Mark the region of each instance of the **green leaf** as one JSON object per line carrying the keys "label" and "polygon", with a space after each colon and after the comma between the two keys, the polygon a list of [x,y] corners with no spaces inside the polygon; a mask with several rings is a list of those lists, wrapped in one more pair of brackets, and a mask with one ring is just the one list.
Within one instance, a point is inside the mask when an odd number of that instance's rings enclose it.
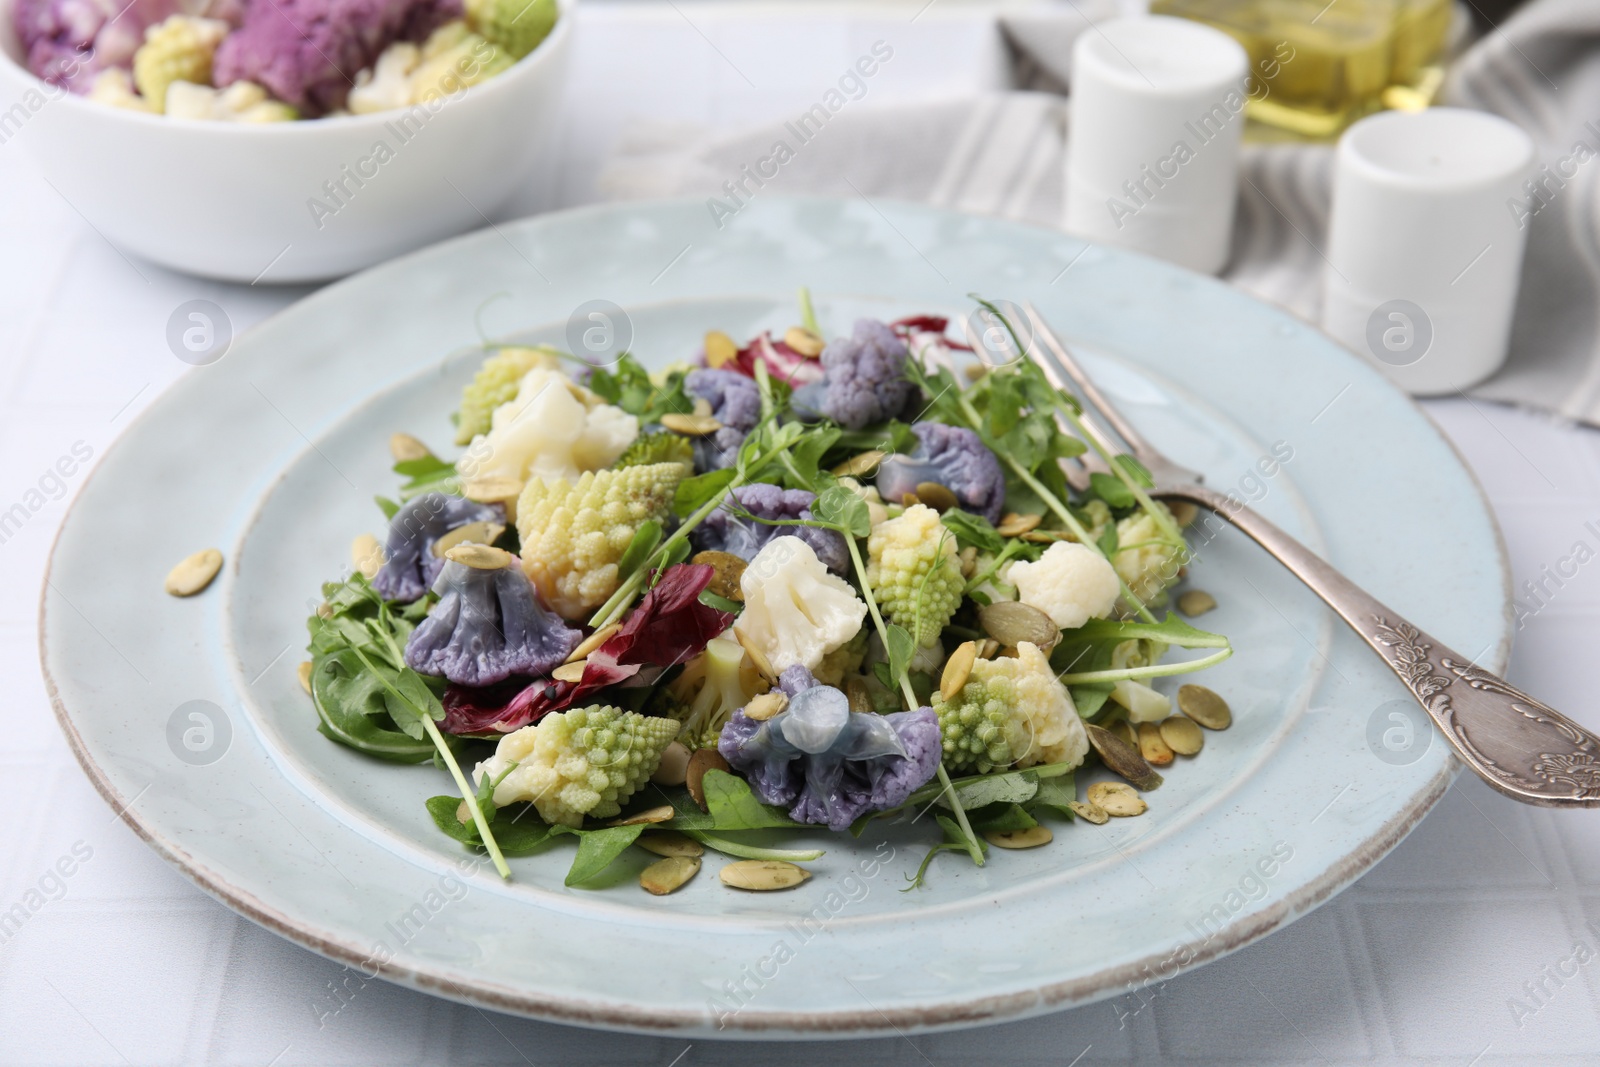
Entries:
{"label": "green leaf", "polygon": [[905,675],[907,668],[917,649],[917,645],[912,636],[904,627],[892,623],[887,625],[885,645],[888,657],[888,669],[892,679],[896,681]]}
{"label": "green leaf", "polygon": [[686,835],[716,851],[743,859],[772,860],[791,862],[808,862],[821,858],[825,850],[795,850],[768,848],[750,844],[700,830],[683,830]]}
{"label": "green leaf", "polygon": [[692,401],[686,394],[683,386],[684,372],[669,373],[660,387],[651,381],[649,373],[631,353],[623,353],[612,367],[592,368],[588,388],[606,401],[639,418],[641,424],[659,422],[660,416],[669,413],[686,413],[692,410]]}
{"label": "green leaf", "polygon": [[1133,507],[1137,502],[1131,490],[1119,479],[1112,475],[1099,472],[1090,473],[1091,492],[1112,508],[1118,510]]}
{"label": "green leaf", "polygon": [[1108,523],[1096,543],[1102,554],[1109,559],[1117,554],[1119,546],[1119,537],[1116,525],[1112,523]]}
{"label": "green leaf", "polygon": [[953,533],[961,547],[976,547],[980,552],[998,554],[1005,549],[1005,540],[985,518],[964,510],[952,509],[940,516],[942,524]]}
{"label": "green leaf", "polygon": [[1127,454],[1119,454],[1112,457],[1111,464],[1122,471],[1133,483],[1144,489],[1154,488],[1154,480],[1150,471],[1134,456]]}
{"label": "green leaf", "polygon": [[814,517],[819,521],[836,527],[857,538],[868,536],[871,530],[870,513],[866,503],[859,495],[842,486],[834,486],[817,497],[810,509]]}
{"label": "green leaf", "polygon": [[700,594],[698,599],[703,604],[716,610],[738,615],[742,613],[744,605],[739,602],[731,600],[714,593],[707,589]]}
{"label": "green leaf", "polygon": [[983,811],[969,812],[969,819],[976,832],[1010,832],[1027,829],[1037,825],[1037,820],[1018,803],[1009,803],[994,806]]}
{"label": "green leaf", "polygon": [[653,518],[644,522],[639,526],[617,565],[619,583],[634,574],[659,545],[662,535],[661,523]]}
{"label": "green leaf", "polygon": [[[955,781],[955,795],[963,808],[970,810],[998,803],[1020,803],[1031,799],[1037,791],[1039,778],[1030,769]],[[948,797],[940,797],[941,806],[949,807]]]}
{"label": "green leaf", "polygon": [[397,730],[390,729],[380,685],[367,674],[353,654],[347,651],[319,656],[314,659],[311,679],[313,703],[319,719],[319,731],[331,739],[376,758],[399,763],[422,763],[432,758],[434,748],[430,742],[417,740]]}
{"label": "green leaf", "polygon": [[[552,836],[551,828],[538,819],[531,804],[517,804],[498,810],[490,823],[490,829],[504,856],[530,855],[546,845]],[[474,849],[482,849],[483,845],[474,822],[460,823],[457,814],[463,801],[459,795],[429,797],[425,804],[436,826],[448,836]]]}
{"label": "green leaf", "polygon": [[579,848],[563,883],[568,886],[575,886],[594,878],[600,874],[637,839],[645,828],[645,823],[588,830],[559,825],[551,828],[551,833],[575,835],[579,837]]}
{"label": "green leaf", "polygon": [[425,492],[436,491],[454,495],[460,492],[460,483],[454,463],[439,458],[430,454],[416,459],[400,461],[394,464],[393,470],[408,480],[399,489],[401,502],[407,501]]}
{"label": "green leaf", "polygon": [[840,430],[832,449],[852,455],[871,450],[887,452],[908,452],[915,448],[919,442],[909,425],[896,419],[886,423],[856,431]]}
{"label": "green leaf", "polygon": [[707,771],[702,781],[702,789],[714,828],[718,830],[737,830],[788,827],[799,825],[781,810],[762,804],[757,800],[744,780],[726,772],[716,769]]}
{"label": "green leaf", "polygon": [[837,444],[841,431],[834,426],[820,426],[805,434],[789,451],[792,480],[797,480],[800,484],[794,487],[820,492],[832,485],[833,476],[822,469],[823,458]]}
{"label": "green leaf", "polygon": [[1067,804],[1076,800],[1075,777],[1071,774],[1040,780],[1038,790],[1027,808],[1036,813],[1042,811],[1070,820],[1076,816]]}
{"label": "green leaf", "polygon": [[679,484],[674,499],[674,511],[680,517],[687,517],[723,492],[733,481],[737,472],[732,468],[725,468],[688,478]]}
{"label": "green leaf", "polygon": [[374,497],[375,502],[382,512],[387,520],[392,520],[400,508],[400,504],[380,495]]}

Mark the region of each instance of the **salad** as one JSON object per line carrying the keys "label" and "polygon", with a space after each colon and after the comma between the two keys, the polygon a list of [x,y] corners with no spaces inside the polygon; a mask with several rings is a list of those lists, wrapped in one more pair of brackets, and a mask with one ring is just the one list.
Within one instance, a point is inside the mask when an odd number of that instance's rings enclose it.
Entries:
{"label": "salad", "polygon": [[444,97],[493,77],[531,52],[552,31],[558,16],[556,0],[131,0],[16,0],[12,19],[29,71],[47,82],[113,106],[183,118],[259,123],[422,106],[434,111]]}
{"label": "salad", "polygon": [[[1232,654],[1228,641],[1162,610],[1187,561],[1183,515],[1149,497],[1150,477],[1131,456],[1110,456],[1081,492],[1069,488],[1062,462],[1091,448],[1075,399],[1051,387],[1030,360],[980,358],[936,317],[859,322],[827,342],[803,291],[799,326],[739,343],[713,329],[694,359],[651,374],[630,354],[597,368],[551,348],[494,344],[458,402],[452,460],[401,432],[390,441],[402,483],[394,499],[379,498],[388,532],[356,538],[353,571],[324,586],[301,675],[327,738],[384,761],[435,764],[456,789],[425,801],[436,826],[510,875],[505,858],[577,841],[568,885],[585,884],[635,845],[662,857],[640,877],[647,891],[669,893],[694,877],[707,850],[733,857],[720,878],[739,889],[773,889],[801,883],[819,850],[772,847],[773,831],[822,828],[859,837],[881,819],[927,827],[930,848],[913,885],[943,851],[989,863],[988,849],[1044,846],[1064,822],[1138,816],[1162,778],[1155,768],[1201,751],[1202,730],[1228,726],[1227,703],[1203,686],[1183,685],[1174,703],[1150,681],[1215,665]],[[1091,760],[1114,772],[1079,795],[1073,773]],[[1010,330],[998,308],[983,302],[983,313]]]}

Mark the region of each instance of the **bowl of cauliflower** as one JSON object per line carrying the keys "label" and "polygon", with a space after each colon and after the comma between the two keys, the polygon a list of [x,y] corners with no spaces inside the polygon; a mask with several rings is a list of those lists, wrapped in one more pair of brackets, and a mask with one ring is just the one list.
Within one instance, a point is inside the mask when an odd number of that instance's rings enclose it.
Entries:
{"label": "bowl of cauliflower", "polygon": [[0,0],[0,146],[17,140],[34,156],[47,179],[117,249],[182,271],[234,281],[298,282],[330,279],[482,224],[526,179],[560,107],[574,0],[71,0]]}

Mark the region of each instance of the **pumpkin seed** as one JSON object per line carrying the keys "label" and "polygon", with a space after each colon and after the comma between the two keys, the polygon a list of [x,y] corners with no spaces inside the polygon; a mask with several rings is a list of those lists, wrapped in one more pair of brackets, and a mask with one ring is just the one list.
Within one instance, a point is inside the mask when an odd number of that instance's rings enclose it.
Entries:
{"label": "pumpkin seed", "polygon": [[982,608],[979,613],[979,622],[986,634],[1004,646],[1016,646],[1026,640],[1046,652],[1061,639],[1061,631],[1049,616],[1037,608],[1015,601],[999,601]]}
{"label": "pumpkin seed", "polygon": [[1067,807],[1074,813],[1092,824],[1103,825],[1109,820],[1109,815],[1105,810],[1096,804],[1077,801],[1069,801]]}
{"label": "pumpkin seed", "polygon": [[727,333],[720,331],[708,331],[704,337],[704,348],[708,367],[719,368],[738,359],[738,345]]}
{"label": "pumpkin seed", "polygon": [[1001,647],[1000,643],[992,638],[985,638],[979,653],[979,658],[986,659],[993,659],[999,651]]}
{"label": "pumpkin seed", "polygon": [[1069,531],[1051,530],[1042,530],[1036,529],[1020,535],[1020,539],[1026,542],[1042,544],[1052,544],[1059,541],[1074,539]]}
{"label": "pumpkin seed", "polygon": [[1231,711],[1225,700],[1209,688],[1191,683],[1183,685],[1178,689],[1177,700],[1181,712],[1200,725],[1212,730],[1223,730],[1228,728],[1232,721]]}
{"label": "pumpkin seed", "polygon": [[324,619],[333,617],[333,608],[327,601],[323,601],[317,606],[316,613],[317,616]]}
{"label": "pumpkin seed", "polygon": [[697,416],[708,417],[713,414],[713,408],[709,401],[703,397],[696,396],[692,405],[691,414]]}
{"label": "pumpkin seed", "polygon": [[823,339],[813,332],[803,327],[796,326],[786,330],[784,337],[785,344],[799,354],[808,358],[814,358],[819,357],[825,346]]}
{"label": "pumpkin seed", "polygon": [[1189,617],[1197,617],[1216,608],[1218,604],[1211,594],[1200,590],[1189,590],[1177,597],[1177,606],[1180,612]]}
{"label": "pumpkin seed", "polygon": [[1178,500],[1168,503],[1169,510],[1180,527],[1186,527],[1192,524],[1198,516],[1199,508],[1194,502]]}
{"label": "pumpkin seed", "polygon": [[660,856],[673,857],[698,857],[704,854],[704,847],[692,839],[676,831],[654,831],[640,836],[635,843],[647,851]]}
{"label": "pumpkin seed", "polygon": [[686,856],[669,856],[649,865],[640,875],[640,886],[654,895],[664,895],[672,893],[690,881],[701,869],[700,858]]}
{"label": "pumpkin seed", "polygon": [[980,362],[975,364],[968,364],[963,367],[963,372],[968,379],[975,382],[980,380],[988,373],[989,368]]}
{"label": "pumpkin seed", "polygon": [[703,789],[704,774],[713,769],[729,772],[731,768],[726,760],[716,748],[701,748],[694,751],[687,761],[684,784],[694,801],[703,811],[707,810]]}
{"label": "pumpkin seed", "polygon": [[737,626],[733,628],[735,637],[758,671],[766,678],[776,680],[777,675],[765,653]]}
{"label": "pumpkin seed", "polygon": [[463,564],[473,569],[482,570],[499,570],[510,566],[514,559],[512,554],[502,549],[487,545],[470,543],[462,543],[448,550],[444,555],[447,560]]}
{"label": "pumpkin seed", "polygon": [[458,805],[456,812],[456,817],[459,823],[463,825],[471,824],[473,820],[471,809],[464,798]]}
{"label": "pumpkin seed", "polygon": [[715,595],[741,603],[743,599],[741,582],[742,576],[747,567],[747,561],[736,555],[722,551],[707,550],[695,554],[690,562],[697,565],[708,565],[714,567],[714,573],[706,588]]}
{"label": "pumpkin seed", "polygon": [[486,478],[462,482],[461,491],[464,498],[481,503],[503,503],[509,500],[515,500],[522,491],[523,483],[510,478]]}
{"label": "pumpkin seed", "polygon": [[919,482],[914,489],[920,502],[942,513],[959,507],[959,500],[949,488],[938,482]]}
{"label": "pumpkin seed", "polygon": [[557,681],[572,683],[577,683],[581,681],[586,669],[586,660],[565,662],[551,671],[550,677]]}
{"label": "pumpkin seed", "polygon": [[382,546],[373,535],[369,533],[360,535],[353,539],[350,552],[353,565],[369,580],[375,577],[382,568],[384,561],[384,551]]}
{"label": "pumpkin seed", "polygon": [[976,657],[976,643],[968,640],[957,647],[946,662],[940,679],[940,694],[943,700],[949,701],[961,690],[970,676]]}
{"label": "pumpkin seed", "polygon": [[431,450],[420,440],[414,436],[403,432],[396,432],[389,437],[389,446],[392,457],[398,462],[406,462],[426,458],[432,455]]}
{"label": "pumpkin seed", "polygon": [[1172,763],[1174,756],[1173,750],[1163,739],[1160,727],[1156,723],[1144,722],[1138,725],[1137,740],[1140,753],[1148,763],[1154,766],[1162,766]]}
{"label": "pumpkin seed", "polygon": [[626,818],[615,820],[606,825],[613,827],[636,825],[648,825],[666,822],[675,817],[676,811],[670,804],[666,804],[644,810]]}
{"label": "pumpkin seed", "polygon": [[845,690],[852,713],[869,713],[874,712],[875,708],[865,681],[858,677],[852,677],[846,683]]}
{"label": "pumpkin seed", "polygon": [[765,721],[784,711],[789,701],[787,695],[777,689],[750,699],[742,711],[746,717],[755,721]]}
{"label": "pumpkin seed", "polygon": [[1159,729],[1162,740],[1177,754],[1187,756],[1194,756],[1202,749],[1204,742],[1204,734],[1197,724],[1185,716],[1180,715],[1170,717],[1159,724]]}
{"label": "pumpkin seed", "polygon": [[444,558],[447,552],[459,544],[468,543],[490,545],[502,535],[506,528],[503,524],[486,521],[480,521],[463,525],[448,532],[435,541],[431,548],[431,553],[437,558]]}
{"label": "pumpkin seed", "polygon": [[209,586],[221,569],[223,557],[219,549],[209,548],[192,554],[181,561],[169,571],[164,584],[165,591],[172,596],[185,597],[197,594]]}
{"label": "pumpkin seed", "polygon": [[977,551],[976,546],[969,545],[961,551],[958,557],[960,562],[962,576],[967,579],[973,578],[977,568]]}
{"label": "pumpkin seed", "polygon": [[1162,784],[1163,778],[1152,769],[1136,748],[1105,729],[1092,724],[1084,724],[1090,742],[1106,767],[1142,790],[1155,789]]}
{"label": "pumpkin seed", "polygon": [[1104,810],[1109,815],[1115,817],[1135,817],[1148,810],[1148,806],[1133,788],[1126,783],[1101,781],[1091,784],[1086,792],[1088,801]]}
{"label": "pumpkin seed", "polygon": [[1042,515],[1036,514],[1028,514],[1008,513],[1002,517],[1000,524],[996,528],[996,532],[1003,536],[1010,537],[1017,537],[1030,532],[1039,527],[1043,519]]}
{"label": "pumpkin seed", "polygon": [[669,413],[661,416],[660,423],[667,430],[687,436],[708,436],[723,428],[723,423],[708,415],[696,415]]}
{"label": "pumpkin seed", "polygon": [[840,477],[858,477],[869,474],[878,468],[887,453],[877,450],[870,450],[859,454],[833,468],[832,473]]}
{"label": "pumpkin seed", "polygon": [[595,631],[582,641],[567,658],[564,662],[568,664],[579,662],[585,659],[621,629],[621,623],[612,623]]}
{"label": "pumpkin seed", "polygon": [[1025,829],[1010,831],[984,831],[983,836],[991,844],[1004,849],[1025,849],[1037,847],[1050,843],[1053,839],[1053,834],[1045,825],[1036,825]]}
{"label": "pumpkin seed", "polygon": [[1124,719],[1119,719],[1107,728],[1119,738],[1129,745],[1137,747],[1138,739],[1136,731],[1132,724]]}
{"label": "pumpkin seed", "polygon": [[651,781],[657,785],[673,786],[684,785],[686,778],[687,767],[690,757],[690,750],[680,742],[674,740],[664,750],[657,767],[651,776]]}
{"label": "pumpkin seed", "polygon": [[753,891],[773,891],[787,889],[801,884],[811,877],[810,872],[794,864],[783,861],[757,860],[741,860],[723,866],[719,873],[720,880],[730,887]]}
{"label": "pumpkin seed", "polygon": [[921,503],[920,499],[915,492],[907,491],[902,494],[900,503],[903,508],[908,508],[913,507]]}
{"label": "pumpkin seed", "polygon": [[297,676],[300,684],[304,691],[309,694],[311,691],[311,679],[313,664],[309,661],[302,661],[297,668]]}

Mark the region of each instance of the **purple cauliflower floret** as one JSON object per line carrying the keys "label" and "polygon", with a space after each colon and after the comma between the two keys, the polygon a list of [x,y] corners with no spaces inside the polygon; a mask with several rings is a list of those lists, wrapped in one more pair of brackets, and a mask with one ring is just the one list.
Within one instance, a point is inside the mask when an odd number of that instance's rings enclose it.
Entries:
{"label": "purple cauliflower floret", "polygon": [[906,493],[914,493],[918,483],[935,482],[951,490],[963,509],[978,514],[994,524],[1001,517],[1005,496],[1005,478],[998,459],[973,430],[925,420],[911,426],[919,443],[910,453],[887,456],[880,465],[875,485],[885,501],[900,501]]}
{"label": "purple cauliflower floret", "polygon": [[[791,534],[805,542],[829,570],[840,575],[847,575],[850,565],[847,547],[838,531],[815,527],[765,524],[737,515],[725,504],[708,515],[689,535],[696,551],[725,551],[750,562],[771,539]],[[811,520],[810,509],[816,494],[798,489],[786,490],[772,484],[754,483],[735,488],[730,495],[739,508],[761,518],[776,520]]]}
{"label": "purple cauliflower floret", "polygon": [[929,707],[887,715],[850,712],[848,698],[837,688],[819,685],[804,667],[790,667],[779,680],[779,686],[791,699],[784,711],[760,723],[736,710],[720,736],[718,749],[733,769],[744,775],[761,802],[787,808],[795,821],[844,830],[864,814],[896,808],[935,774],[942,750],[936,714]]}
{"label": "purple cauliflower floret", "polygon": [[792,396],[792,407],[803,416],[824,415],[848,429],[856,430],[902,415],[917,395],[916,387],[905,375],[910,354],[905,341],[883,322],[870,319],[857,320],[851,337],[828,342],[819,359],[826,372],[822,381],[801,388]]}
{"label": "purple cauliflower floret", "polygon": [[461,11],[461,0],[251,0],[241,27],[223,40],[214,57],[214,82],[219,88],[244,80],[260,83],[275,97],[298,108],[306,116],[315,117],[343,107],[357,72],[372,66],[380,53],[397,39],[418,39]]}
{"label": "purple cauliflower floret", "polygon": [[43,80],[81,94],[90,90],[98,72],[113,67],[130,68],[133,55],[144,40],[144,29],[181,10],[176,0],[74,0],[17,0],[12,13],[13,23],[28,69]]}
{"label": "purple cauliflower floret", "polygon": [[410,636],[405,649],[406,664],[422,674],[443,676],[454,684],[477,687],[492,685],[514,675],[542,676],[563,662],[584,638],[580,630],[569,628],[560,617],[545,608],[518,564],[494,570],[475,568],[455,561],[445,563],[434,588],[441,598]]}
{"label": "purple cauliflower floret", "polygon": [[723,427],[711,435],[695,438],[693,442],[696,470],[704,472],[733,466],[746,436],[758,423],[761,413],[761,400],[758,387],[752,379],[740,373],[717,369],[699,369],[689,373],[684,381],[685,390],[692,396],[704,399],[711,405],[711,414]]}
{"label": "purple cauliflower floret", "polygon": [[373,586],[384,599],[406,603],[420,598],[438,576],[446,561],[432,555],[433,543],[450,531],[473,522],[504,523],[504,510],[499,504],[482,504],[437,492],[419,494],[401,507],[391,520],[385,546],[385,562],[374,579]]}

